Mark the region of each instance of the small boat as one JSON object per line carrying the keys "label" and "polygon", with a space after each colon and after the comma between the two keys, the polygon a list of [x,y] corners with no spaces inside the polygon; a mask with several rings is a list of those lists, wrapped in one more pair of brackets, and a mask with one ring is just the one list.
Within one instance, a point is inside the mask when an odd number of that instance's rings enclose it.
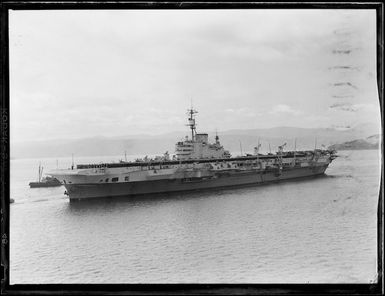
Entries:
{"label": "small boat", "polygon": [[44,176],[46,177],[42,178],[43,171],[43,168],[39,163],[38,181],[36,182],[30,182],[29,184],[30,188],[50,187],[52,187],[61,186],[62,184],[59,180],[55,178],[50,176]]}

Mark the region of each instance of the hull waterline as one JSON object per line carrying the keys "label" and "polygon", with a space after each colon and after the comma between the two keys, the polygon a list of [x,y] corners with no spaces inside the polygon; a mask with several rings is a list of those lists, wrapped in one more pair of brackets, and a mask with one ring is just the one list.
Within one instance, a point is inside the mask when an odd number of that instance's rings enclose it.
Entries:
{"label": "hull waterline", "polygon": [[192,191],[210,189],[233,187],[240,187],[250,185],[260,185],[275,182],[305,178],[316,176],[323,175],[328,165],[323,166],[300,168],[294,168],[281,171],[261,172],[249,172],[235,173],[227,172],[212,177],[206,178],[178,179],[167,179],[133,182],[125,182],[117,183],[65,184],[66,190],[70,200],[78,200],[94,198],[109,197],[116,197],[140,195],[160,193]]}

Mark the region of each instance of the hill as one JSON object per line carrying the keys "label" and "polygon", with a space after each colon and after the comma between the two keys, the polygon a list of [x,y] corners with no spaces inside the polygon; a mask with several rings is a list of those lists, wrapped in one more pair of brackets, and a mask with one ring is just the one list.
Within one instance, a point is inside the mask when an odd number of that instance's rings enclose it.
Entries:
{"label": "hill", "polygon": [[[189,131],[181,132],[174,131],[166,134],[154,136],[146,135],[141,135],[118,137],[96,137],[80,139],[58,139],[43,141],[32,141],[15,143],[11,142],[10,152],[12,158],[64,157],[69,156],[73,153],[78,156],[124,155],[125,150],[128,155],[159,155],[167,151],[174,154],[175,143],[185,137]],[[263,129],[235,130],[224,131],[219,133],[220,139],[225,148],[235,155],[242,149],[244,153],[252,153],[253,149],[259,141],[262,144],[260,152],[276,151],[278,146],[287,143],[286,150],[293,150],[296,142],[296,149],[314,149],[315,145],[320,148],[321,145],[328,146],[351,141],[361,138],[367,138],[368,144],[376,140],[375,136],[368,137],[367,131],[360,129],[351,129],[343,130],[328,128],[307,128],[285,127],[275,127],[277,128]],[[354,147],[373,147],[376,145],[371,146],[367,146],[363,143],[352,143]],[[209,132],[210,141],[214,142],[215,132]],[[358,148],[361,149],[373,149],[371,148]]]}
{"label": "hill", "polygon": [[368,137],[365,139],[357,139],[352,141],[348,141],[340,144],[336,144],[329,146],[329,149],[342,150],[354,150],[379,149],[379,135],[375,135]]}

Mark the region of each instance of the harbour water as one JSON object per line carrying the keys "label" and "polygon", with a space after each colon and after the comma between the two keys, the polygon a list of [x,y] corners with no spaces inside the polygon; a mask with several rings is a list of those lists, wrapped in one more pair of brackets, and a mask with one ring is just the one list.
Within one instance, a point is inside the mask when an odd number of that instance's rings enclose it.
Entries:
{"label": "harbour water", "polygon": [[[45,283],[320,283],[368,283],[375,280],[377,265],[377,212],[380,176],[380,161],[379,150],[365,151],[339,151],[340,157],[333,161],[323,177],[246,188],[132,198],[104,199],[72,203],[63,194],[65,187],[29,189],[28,182],[36,180],[39,160],[46,169],[56,169],[56,159],[21,159],[11,160],[11,196],[15,201],[10,208],[10,284]],[[75,160],[80,163],[108,161],[119,157],[91,157]],[[71,159],[59,159],[59,167],[65,168],[71,166]]]}

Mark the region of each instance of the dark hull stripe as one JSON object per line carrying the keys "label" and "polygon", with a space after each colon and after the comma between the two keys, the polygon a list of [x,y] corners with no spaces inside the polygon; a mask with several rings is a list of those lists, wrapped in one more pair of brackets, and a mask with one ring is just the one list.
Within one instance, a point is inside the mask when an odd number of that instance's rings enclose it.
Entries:
{"label": "dark hull stripe", "polygon": [[47,187],[58,187],[64,185],[60,183],[59,184],[57,183],[40,183],[36,182],[32,183],[33,182],[29,183],[30,188],[34,188]]}
{"label": "dark hull stripe", "polygon": [[274,172],[262,173],[258,172],[242,174],[237,174],[221,175],[216,178],[188,180],[178,179],[167,179],[147,181],[119,183],[106,183],[84,184],[65,184],[70,199],[83,199],[101,197],[125,196],[147,194],[172,192],[189,191],[238,186],[243,185],[260,184],[285,180],[308,177],[323,174],[328,165],[314,167],[298,168],[289,170],[285,170],[278,174],[278,171]]}

